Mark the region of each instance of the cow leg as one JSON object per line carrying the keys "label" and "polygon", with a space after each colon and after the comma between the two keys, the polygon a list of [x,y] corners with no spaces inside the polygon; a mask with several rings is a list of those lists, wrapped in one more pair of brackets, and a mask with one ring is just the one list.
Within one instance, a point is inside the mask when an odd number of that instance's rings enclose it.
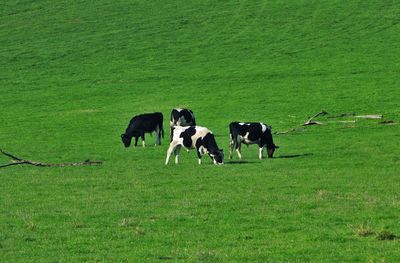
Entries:
{"label": "cow leg", "polygon": [[259,149],[259,159],[261,160],[263,157],[263,152],[264,146],[260,146]]}
{"label": "cow leg", "polygon": [[230,135],[230,148],[229,159],[232,159],[233,155],[234,141],[231,133]]}
{"label": "cow leg", "polygon": [[165,165],[167,165],[169,161],[171,155],[175,148],[178,144],[178,143],[173,141],[172,143],[171,141],[169,148],[167,152],[167,156],[166,158]]}
{"label": "cow leg", "polygon": [[212,155],[210,154],[209,153],[210,160],[211,158],[212,163],[216,164],[216,162]]}
{"label": "cow leg", "polygon": [[199,147],[197,147],[196,152],[197,152],[198,160],[198,161],[199,166],[202,162],[201,157],[202,159],[202,155]]}
{"label": "cow leg", "polygon": [[170,142],[172,142],[173,138],[173,128],[171,125],[170,130]]}
{"label": "cow leg", "polygon": [[238,156],[240,160],[242,159],[241,150],[241,145],[240,141],[237,145],[236,149]]}
{"label": "cow leg", "polygon": [[138,137],[135,137],[135,144],[134,144],[136,148],[138,141]]}
{"label": "cow leg", "polygon": [[161,143],[160,144],[161,135],[160,128],[157,124],[155,132],[156,134],[156,145],[160,145]]}
{"label": "cow leg", "polygon": [[178,164],[179,162],[179,154],[181,147],[181,145],[177,145],[175,148],[174,152],[175,156],[175,164]]}
{"label": "cow leg", "polygon": [[145,135],[144,131],[141,135],[142,142],[142,146],[145,147]]}

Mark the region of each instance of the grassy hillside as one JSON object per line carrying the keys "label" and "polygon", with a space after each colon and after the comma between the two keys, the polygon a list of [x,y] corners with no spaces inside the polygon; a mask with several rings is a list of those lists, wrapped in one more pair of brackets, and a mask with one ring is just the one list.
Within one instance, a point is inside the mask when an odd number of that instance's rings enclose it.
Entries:
{"label": "grassy hillside", "polygon": [[[399,240],[378,240],[386,231],[400,237],[399,215],[400,113],[400,44],[400,4],[395,1],[203,1],[15,1],[0,3],[0,148],[28,159],[51,162],[83,161],[87,159],[104,161],[103,166],[91,167],[42,168],[26,166],[0,167],[0,262],[150,262],[159,261],[292,262],[351,261],[396,262],[400,257]],[[164,112],[166,130],[171,109],[178,106],[192,108],[199,123],[215,132],[218,144],[228,153],[228,124],[232,121],[262,121],[271,125],[274,131],[283,131],[300,124],[323,108],[332,115],[343,113],[384,114],[384,120],[393,120],[395,125],[381,125],[378,120],[358,120],[354,123],[340,123],[336,120],[355,120],[351,117],[341,119],[319,118],[325,125],[308,127],[306,130],[273,137],[279,148],[274,159],[258,161],[256,145],[243,149],[244,162],[226,160],[225,165],[217,167],[206,162],[198,166],[195,152],[181,153],[181,165],[163,165],[169,139],[160,147],[124,149],[119,137],[134,114],[158,111]],[[8,157],[0,156],[0,164],[9,162]],[[147,136],[149,146],[156,138]]]}

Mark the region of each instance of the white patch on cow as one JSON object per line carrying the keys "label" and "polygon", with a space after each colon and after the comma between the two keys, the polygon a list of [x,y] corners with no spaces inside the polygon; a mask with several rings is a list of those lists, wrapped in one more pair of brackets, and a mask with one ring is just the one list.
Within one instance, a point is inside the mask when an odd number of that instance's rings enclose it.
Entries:
{"label": "white patch on cow", "polygon": [[263,133],[267,130],[267,126],[265,124],[261,123],[260,123],[262,127],[262,133]]}
{"label": "white patch on cow", "polygon": [[200,146],[199,151],[201,154],[207,154],[208,152],[206,148],[202,146]]}
{"label": "white patch on cow", "polygon": [[179,108],[174,109],[178,111],[178,112],[183,111],[181,110],[183,109]]}
{"label": "white patch on cow", "polygon": [[195,148],[196,143],[199,138],[204,138],[208,133],[212,134],[211,131],[204,127],[196,126],[196,133],[191,137],[192,141],[192,145],[191,148]]}
{"label": "white patch on cow", "polygon": [[258,143],[259,139],[255,141],[250,140],[249,138],[248,140],[249,132],[248,132],[244,135],[246,136],[239,136],[239,139],[244,143],[248,145],[249,144],[253,144]]}
{"label": "white patch on cow", "polygon": [[238,123],[238,124],[243,126],[245,123],[242,122]]}

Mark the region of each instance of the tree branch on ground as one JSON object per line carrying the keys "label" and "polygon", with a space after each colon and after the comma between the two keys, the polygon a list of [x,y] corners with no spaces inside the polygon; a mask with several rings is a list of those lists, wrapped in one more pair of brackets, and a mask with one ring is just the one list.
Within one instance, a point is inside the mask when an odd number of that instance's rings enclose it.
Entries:
{"label": "tree branch on ground", "polygon": [[51,163],[39,162],[28,160],[23,159],[19,157],[15,156],[0,149],[0,151],[2,154],[7,156],[11,158],[13,160],[9,163],[0,165],[0,169],[1,168],[14,165],[25,164],[42,167],[54,167],[75,166],[80,166],[99,165],[103,163],[100,161],[93,161],[87,160],[82,162],[78,162],[58,163]]}
{"label": "tree branch on ground", "polygon": [[302,124],[297,127],[295,127],[291,129],[281,132],[276,132],[273,134],[278,135],[285,134],[299,130],[299,128],[303,126],[316,125],[321,125],[322,123],[317,121],[313,121],[314,118],[328,114],[326,111],[322,110],[321,111],[311,117]]}
{"label": "tree branch on ground", "polygon": [[383,118],[383,115],[373,114],[371,115],[358,115],[353,117],[357,118],[372,119],[379,119]]}

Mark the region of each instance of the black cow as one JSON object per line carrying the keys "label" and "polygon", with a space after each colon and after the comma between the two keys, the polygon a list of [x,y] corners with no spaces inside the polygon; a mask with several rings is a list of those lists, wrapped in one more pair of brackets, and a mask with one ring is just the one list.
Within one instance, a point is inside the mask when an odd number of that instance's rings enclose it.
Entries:
{"label": "black cow", "polygon": [[258,144],[259,148],[259,159],[262,159],[263,155],[263,150],[265,146],[267,149],[267,153],[269,158],[273,158],[274,150],[279,147],[274,144],[271,132],[271,127],[262,123],[256,122],[242,123],[244,122],[233,122],[229,124],[230,134],[230,158],[232,160],[233,148],[235,148],[240,159],[242,159],[241,152],[241,142],[247,145],[252,144]]}
{"label": "black cow", "polygon": [[171,113],[170,125],[171,127],[176,126],[196,126],[196,124],[195,117],[192,110],[188,109],[183,109],[175,108],[177,109],[173,109]]}
{"label": "black cow", "polygon": [[212,160],[214,164],[223,164],[223,150],[218,148],[215,138],[211,131],[204,127],[196,126],[192,126],[184,127],[176,126],[172,128],[173,132],[172,140],[168,149],[165,164],[167,165],[169,161],[171,155],[174,150],[175,156],[175,163],[178,164],[179,153],[182,146],[186,148],[187,150],[195,148],[197,152],[199,165],[201,162],[201,158],[203,154],[208,154]]}
{"label": "black cow", "polygon": [[133,136],[135,139],[135,146],[137,146],[138,138],[141,137],[143,147],[145,147],[145,133],[152,133],[154,130],[156,134],[156,145],[160,145],[161,135],[164,139],[163,120],[163,116],[161,112],[151,113],[143,114],[135,116],[131,119],[129,124],[125,132],[125,134],[121,134],[121,138],[123,143],[125,147],[129,147]]}

